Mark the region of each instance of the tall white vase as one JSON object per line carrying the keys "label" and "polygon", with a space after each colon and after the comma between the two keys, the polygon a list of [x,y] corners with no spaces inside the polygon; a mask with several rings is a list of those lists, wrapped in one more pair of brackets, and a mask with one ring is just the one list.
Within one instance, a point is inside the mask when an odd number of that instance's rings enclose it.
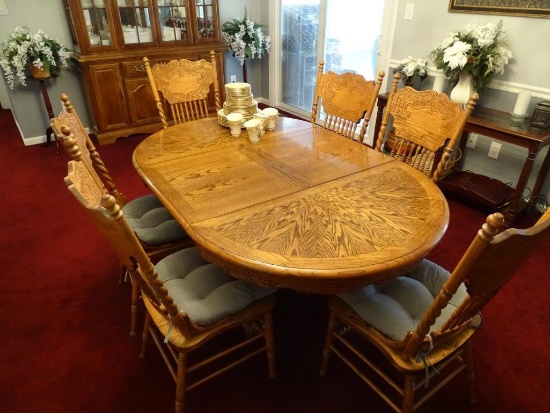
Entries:
{"label": "tall white vase", "polygon": [[473,93],[472,79],[472,75],[465,72],[461,72],[459,76],[458,82],[451,92],[450,97],[452,101],[459,102],[465,104],[467,104],[470,98]]}

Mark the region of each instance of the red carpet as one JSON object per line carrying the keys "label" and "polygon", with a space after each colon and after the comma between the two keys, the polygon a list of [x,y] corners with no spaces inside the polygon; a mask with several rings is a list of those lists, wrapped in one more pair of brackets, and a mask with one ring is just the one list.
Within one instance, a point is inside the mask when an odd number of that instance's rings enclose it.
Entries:
{"label": "red carpet", "polygon": [[[139,359],[140,337],[129,337],[129,285],[118,283],[118,261],[64,186],[67,158],[64,153],[55,155],[55,145],[24,147],[8,110],[0,110],[2,212],[1,217],[0,249],[2,286],[0,297],[0,411],[13,413],[120,412],[173,412],[174,383],[153,345],[146,360]],[[188,394],[186,412],[290,413],[389,412],[389,408],[341,363],[334,359],[327,378],[320,378],[318,373],[327,314],[324,297],[281,291],[275,317],[277,361],[277,379],[268,379],[265,358],[256,358]],[[550,316],[548,300],[548,246],[530,260],[524,272],[510,282],[484,312],[484,325],[474,338],[478,402],[475,406],[468,405],[463,376],[422,408],[420,412],[546,412],[550,401],[547,376],[550,369]],[[454,266],[486,217],[484,213],[450,200],[451,225],[443,241],[431,254],[431,258],[448,268]],[[131,165],[131,153],[141,138],[134,137],[98,148],[115,180],[129,199],[148,192]],[[527,216],[519,224],[529,225],[534,217]]]}

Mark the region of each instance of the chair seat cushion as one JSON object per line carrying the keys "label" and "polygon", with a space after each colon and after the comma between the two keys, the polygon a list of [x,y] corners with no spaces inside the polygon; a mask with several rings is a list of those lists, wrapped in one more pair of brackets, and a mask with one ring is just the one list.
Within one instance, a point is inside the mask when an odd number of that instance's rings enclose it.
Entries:
{"label": "chair seat cushion", "polygon": [[124,214],[128,222],[140,240],[146,244],[154,246],[165,244],[183,239],[188,236],[184,230],[163,205],[156,196],[151,194],[137,198],[127,203],[123,208]]}
{"label": "chair seat cushion", "polygon": [[[338,295],[345,301],[369,324],[391,339],[398,341],[404,340],[407,333],[415,329],[450,275],[447,270],[428,260],[424,259],[414,270],[404,276],[380,285],[369,285],[355,291]],[[463,300],[468,295],[462,283],[460,287],[432,326],[430,331],[438,330],[450,316],[454,310]]]}
{"label": "chair seat cushion", "polygon": [[239,280],[225,273],[220,267],[204,260],[196,248],[192,247],[177,252],[161,260],[156,266],[158,274],[180,311],[187,314],[192,322],[201,326],[206,326],[214,323],[243,309],[256,300],[260,299],[276,291],[276,289],[263,287],[244,280]]}

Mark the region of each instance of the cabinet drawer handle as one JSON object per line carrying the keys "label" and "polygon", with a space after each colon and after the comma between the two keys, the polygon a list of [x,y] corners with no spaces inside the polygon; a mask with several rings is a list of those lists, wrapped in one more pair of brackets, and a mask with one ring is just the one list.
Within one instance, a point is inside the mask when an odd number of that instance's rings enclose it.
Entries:
{"label": "cabinet drawer handle", "polygon": [[122,100],[125,100],[125,96],[123,91],[124,90],[120,89],[119,90],[121,97]]}
{"label": "cabinet drawer handle", "polygon": [[132,66],[132,70],[135,72],[144,72],[145,70],[145,65],[143,64],[135,64]]}

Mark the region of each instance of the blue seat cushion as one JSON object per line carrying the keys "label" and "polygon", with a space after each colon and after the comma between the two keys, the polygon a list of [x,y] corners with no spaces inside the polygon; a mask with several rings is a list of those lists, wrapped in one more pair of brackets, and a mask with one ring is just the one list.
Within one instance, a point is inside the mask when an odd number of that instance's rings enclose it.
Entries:
{"label": "blue seat cushion", "polygon": [[[414,331],[436,296],[450,275],[448,271],[425,258],[414,270],[404,276],[395,279],[383,284],[369,285],[349,293],[340,294],[339,297],[345,301],[369,324],[391,339],[398,341],[404,340],[406,335],[409,331]],[[430,331],[438,330],[450,316],[454,310],[463,300],[467,295],[465,287],[462,283],[456,293],[431,327]]]}
{"label": "blue seat cushion", "polygon": [[243,309],[253,302],[266,296],[276,291],[276,289],[263,287],[247,281],[237,279],[227,274],[218,266],[204,260],[196,248],[192,247],[177,252],[163,259],[155,266],[159,276],[180,311],[187,314],[192,322],[201,326],[206,326],[214,323]]}
{"label": "blue seat cushion", "polygon": [[160,245],[180,240],[188,236],[184,230],[163,205],[156,196],[151,194],[137,198],[127,203],[123,208],[124,214],[128,222],[140,240],[145,243],[153,246]]}

